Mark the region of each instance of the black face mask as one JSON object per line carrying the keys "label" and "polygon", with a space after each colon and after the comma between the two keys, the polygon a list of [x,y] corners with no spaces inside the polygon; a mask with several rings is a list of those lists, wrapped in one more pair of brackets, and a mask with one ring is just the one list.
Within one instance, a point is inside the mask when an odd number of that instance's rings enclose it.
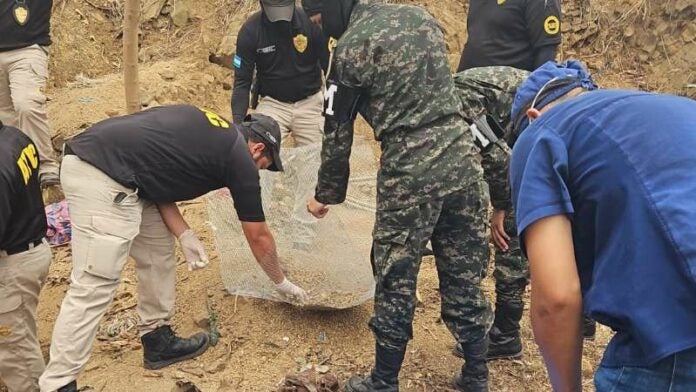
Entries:
{"label": "black face mask", "polygon": [[346,30],[350,21],[350,16],[356,0],[323,0],[322,19],[323,30],[325,34],[338,40]]}

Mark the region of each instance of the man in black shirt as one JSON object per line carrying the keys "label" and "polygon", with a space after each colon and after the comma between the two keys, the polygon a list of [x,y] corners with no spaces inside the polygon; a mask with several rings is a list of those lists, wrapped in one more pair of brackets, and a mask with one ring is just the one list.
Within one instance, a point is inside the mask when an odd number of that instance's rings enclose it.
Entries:
{"label": "man in black shirt", "polygon": [[546,62],[554,60],[561,40],[561,13],[560,0],[471,0],[467,21],[468,39],[461,57],[457,72],[476,67],[491,66],[511,66],[523,70],[532,71]]}
{"label": "man in black shirt", "polygon": [[322,0],[302,0],[302,7],[305,12],[312,22],[321,27],[322,25],[322,16],[321,12],[322,10],[323,4]]}
{"label": "man in black shirt", "polygon": [[40,162],[36,147],[29,137],[16,128],[5,126],[0,121],[0,379],[11,392],[38,391],[38,380],[44,368],[42,352],[37,338],[36,321],[36,310],[39,293],[47,275],[52,256],[50,250],[44,241],[47,226],[39,183],[38,171]]}
{"label": "man in black shirt", "polygon": [[[322,63],[325,70],[328,60],[328,43],[320,27],[311,22],[301,7],[295,7],[295,0],[260,0],[262,10],[252,15],[244,24],[238,35],[236,54],[233,61],[235,72],[234,90],[232,96],[232,111],[235,124],[241,122],[249,108],[249,94],[253,75],[256,68],[256,92],[260,98],[256,112],[270,116],[278,122],[284,141],[291,133],[296,147],[321,144],[323,137],[323,124]],[[310,250],[315,233],[316,220],[309,215],[305,208],[305,200],[312,194],[312,187],[306,185],[317,181],[310,177],[298,182],[294,191],[295,201],[293,207],[291,234],[296,249]],[[303,161],[319,160],[319,149],[315,148],[302,155]],[[310,176],[316,175],[316,171],[312,170]]]}
{"label": "man in black shirt", "polygon": [[250,91],[254,70],[256,68],[259,100],[257,112],[271,116],[278,122],[284,139],[292,131],[297,146],[320,143],[322,139],[323,118],[321,114],[323,102],[321,91],[322,83],[322,63],[326,67],[328,60],[328,44],[320,28],[311,22],[301,7],[295,7],[294,0],[261,0],[262,10],[254,14],[244,23],[238,35],[236,54],[233,61],[235,71],[234,90],[232,96],[232,110],[234,123],[241,122],[248,112]]}
{"label": "man in black shirt", "polygon": [[51,43],[50,32],[50,19],[52,0],[0,0],[0,120],[9,125],[15,126],[27,134],[34,142],[41,160],[39,171],[39,178],[42,187],[55,186],[59,185],[58,164],[52,146],[46,110],[46,98],[43,91],[46,85],[48,73],[48,47]]}
{"label": "man in black shirt", "polygon": [[244,123],[231,124],[213,112],[186,105],[154,108],[141,112],[100,122],[67,143],[61,171],[61,181],[69,206],[73,227],[71,284],[64,300],[53,332],[50,361],[40,381],[42,391],[70,391],[76,389],[75,380],[87,361],[99,322],[118,286],[122,270],[129,254],[135,259],[138,276],[140,331],[144,352],[144,367],[155,370],[202,354],[208,346],[208,334],[200,333],[188,339],[176,337],[169,326],[174,310],[175,277],[174,236],[178,238],[190,270],[203,267],[208,263],[203,247],[182,217],[175,203],[200,196],[210,191],[225,187],[229,189],[244,232],[255,258],[282,295],[302,301],[307,297],[304,291],[287,280],[280,267],[273,237],[266,224],[260,194],[258,169],[283,170],[280,158],[280,131],[274,120],[264,115],[250,115]]}

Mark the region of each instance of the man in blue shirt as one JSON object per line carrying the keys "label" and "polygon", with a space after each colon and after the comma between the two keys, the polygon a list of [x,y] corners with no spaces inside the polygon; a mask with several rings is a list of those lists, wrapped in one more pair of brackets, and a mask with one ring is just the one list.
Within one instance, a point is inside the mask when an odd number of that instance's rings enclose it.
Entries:
{"label": "man in blue shirt", "polygon": [[532,278],[532,320],[535,336],[545,360],[554,390],[581,391],[581,320],[583,311],[617,332],[606,350],[594,380],[598,391],[696,391],[696,210],[696,102],[680,97],[632,91],[598,90],[587,72],[579,63],[572,61],[561,65],[549,62],[533,72],[517,91],[512,112],[517,139],[511,163],[511,182],[517,214],[517,226],[529,261]]}

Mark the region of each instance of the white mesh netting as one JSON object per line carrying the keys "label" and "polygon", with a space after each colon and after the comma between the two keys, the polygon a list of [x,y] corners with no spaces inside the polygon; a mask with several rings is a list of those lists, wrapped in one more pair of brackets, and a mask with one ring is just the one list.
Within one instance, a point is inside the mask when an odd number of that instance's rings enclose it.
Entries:
{"label": "white mesh netting", "polygon": [[[319,309],[342,309],[356,306],[373,297],[374,283],[369,259],[376,193],[376,174],[378,163],[367,140],[356,137],[351,156],[351,175],[346,203],[330,207],[328,215],[320,220],[314,219],[306,210],[306,200],[313,194],[320,162],[320,144],[294,148],[282,148],[281,157],[285,171],[280,173],[261,171],[262,198],[267,222],[275,238],[281,263],[289,279],[306,290],[310,298],[306,306]],[[276,291],[273,284],[256,262],[248,246],[235,212],[228,190],[220,190],[206,195],[208,210],[220,259],[221,276],[225,287],[231,294],[280,301],[285,301]]]}

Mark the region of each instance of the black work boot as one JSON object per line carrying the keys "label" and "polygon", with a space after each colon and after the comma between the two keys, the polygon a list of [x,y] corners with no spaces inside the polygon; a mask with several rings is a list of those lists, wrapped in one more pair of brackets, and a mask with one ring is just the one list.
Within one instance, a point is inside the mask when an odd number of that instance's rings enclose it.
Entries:
{"label": "black work boot", "polygon": [[[522,357],[523,350],[519,333],[520,327],[519,323],[521,319],[524,305],[520,302],[500,302],[496,304],[495,315],[495,320],[488,337],[489,341],[487,360],[506,359],[518,359]],[[456,344],[453,350],[453,354],[461,358],[465,358],[465,354],[461,344]]]}
{"label": "black work boot", "polygon": [[474,343],[469,343],[461,345],[465,359],[465,363],[462,367],[461,372],[454,378],[453,383],[456,390],[463,392],[488,392],[488,375],[487,358],[488,340]]}
{"label": "black work boot", "polygon": [[583,319],[583,338],[586,340],[592,341],[595,339],[596,331],[596,322],[588,316],[584,316]]}
{"label": "black work boot", "polygon": [[76,392],[78,391],[76,381],[73,381],[58,389],[57,392]]}
{"label": "black work boot", "polygon": [[370,375],[364,378],[353,376],[348,382],[345,387],[346,392],[399,392],[398,381],[398,376],[405,355],[406,347],[395,350],[388,349],[376,344],[376,355],[375,366]]}
{"label": "black work boot", "polygon": [[518,359],[522,357],[522,346],[519,332],[520,330],[520,322],[523,313],[524,305],[521,301],[498,301],[496,304],[494,324],[489,334],[489,346],[487,360],[504,359]]}
{"label": "black work boot", "polygon": [[170,326],[161,326],[141,337],[144,355],[144,368],[152,370],[159,369],[181,361],[197,357],[206,351],[208,347],[209,337],[207,333],[198,333],[189,338],[180,338],[175,335]]}

